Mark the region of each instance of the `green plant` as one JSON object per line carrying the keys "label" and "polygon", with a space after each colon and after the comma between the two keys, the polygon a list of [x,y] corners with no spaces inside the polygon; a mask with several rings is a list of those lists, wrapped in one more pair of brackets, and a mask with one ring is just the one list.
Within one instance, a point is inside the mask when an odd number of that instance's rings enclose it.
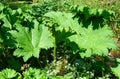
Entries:
{"label": "green plant", "polygon": [[23,79],[32,79],[30,78],[35,79],[42,79],[40,78],[44,79],[48,79],[48,77],[45,72],[45,71],[39,69],[33,68],[30,67],[30,68],[23,72]]}
{"label": "green plant", "polygon": [[[92,57],[93,55],[104,56],[102,57],[107,56],[108,56],[109,51],[107,50],[110,49],[116,49],[116,45],[113,39],[112,38],[114,35],[112,30],[108,25],[104,25],[103,21],[102,23],[101,21],[97,21],[98,23],[99,23],[103,24],[98,26],[94,24],[94,26],[92,24],[88,24],[88,25],[85,29],[84,24],[81,23],[84,21],[81,21],[79,25],[78,21],[79,21],[76,17],[74,20],[73,16],[74,18],[73,14],[69,13],[59,12],[50,12],[44,15],[50,18],[49,21],[47,20],[48,25],[52,33],[53,38],[55,38],[56,43],[53,44],[55,44],[54,47],[55,51],[53,52],[55,53],[54,56],[55,61],[57,57],[57,55],[56,55],[58,50],[57,50],[56,46],[59,47],[60,43],[63,42],[67,44],[68,47],[70,44],[71,49],[73,49],[73,51],[80,50],[75,53],[79,53],[82,58],[86,59],[86,57],[89,58],[87,57]],[[103,59],[103,61],[103,66],[102,63],[99,67],[101,70],[101,68],[103,69],[102,72],[104,72],[104,69],[107,69],[103,67],[105,66],[104,61]],[[96,22],[95,20],[94,22],[93,20],[93,23]],[[99,15],[99,16],[103,16],[101,15],[103,14]],[[97,15],[93,15],[93,17],[95,16]],[[80,19],[82,18],[77,17]],[[95,28],[93,27],[97,27],[98,28]],[[93,63],[92,60],[91,63]],[[88,76],[89,78],[91,77],[89,76]],[[103,18],[105,17],[100,17]],[[98,66],[93,66],[96,67]],[[52,23],[51,21],[52,19]],[[68,33],[68,37],[67,35]],[[94,63],[93,65],[95,65]],[[89,19],[89,16],[88,17]]]}
{"label": "green plant", "polygon": [[78,45],[80,49],[84,49],[86,51],[84,52],[80,52],[80,54],[82,57],[87,56],[85,57],[90,57],[95,54],[98,55],[103,56],[101,55],[106,56],[108,56],[108,49],[112,49],[111,48],[115,49],[116,47],[115,43],[114,42],[111,38],[113,35],[113,34],[109,27],[107,26],[102,27],[104,28],[100,28],[95,30],[91,29],[93,28],[93,26],[89,26],[87,30],[86,28],[82,29],[84,31],[80,31],[80,33],[72,36],[68,38],[71,39],[69,40],[74,42]]}
{"label": "green plant", "polygon": [[15,71],[16,70],[5,68],[7,69],[2,70],[0,73],[0,78],[3,79],[20,79],[21,75],[20,77],[20,74]]}
{"label": "green plant", "polygon": [[[54,40],[59,42],[60,41],[58,40],[63,41],[67,39],[69,39],[72,43],[72,41],[76,43],[79,47],[81,49],[86,49],[86,52],[88,53],[82,53],[85,54],[87,55],[85,56],[90,55],[87,57],[89,57],[94,54],[103,55],[108,55],[108,49],[114,48],[115,50],[116,46],[114,42],[111,38],[113,35],[113,33],[111,29],[107,26],[103,26],[103,28],[101,28],[101,27],[95,30],[94,30],[92,25],[88,26],[88,28],[83,28],[82,25],[78,24],[77,20],[73,20],[73,15],[72,15],[68,13],[68,14],[57,12],[58,13],[54,12],[50,12],[50,13],[45,14],[45,16],[52,18],[55,23],[59,24],[51,29],[53,29],[52,33],[56,34],[58,34],[54,36],[56,39],[57,40]],[[69,32],[69,36],[66,35],[67,37],[65,37],[64,36],[65,36],[66,33],[63,34],[63,36],[61,36],[62,37],[64,37],[64,38],[65,39],[59,40],[61,39],[57,39],[59,37],[60,33],[59,34],[55,33],[60,30],[60,31],[65,30],[66,32],[70,31],[72,33],[70,34]]]}
{"label": "green plant", "polygon": [[18,23],[16,23],[16,29],[18,30],[14,31],[10,31],[10,32],[15,39],[17,43],[16,45],[18,46],[16,50],[14,51],[14,55],[19,57],[22,56],[23,56],[24,61],[26,61],[31,57],[33,56],[38,58],[39,56],[40,49],[47,49],[53,46],[49,32],[47,27],[45,27],[39,24],[37,20],[33,20],[33,27],[32,29],[25,27],[24,27]]}
{"label": "green plant", "polygon": [[119,79],[120,77],[120,76],[118,72],[120,71],[120,59],[117,59],[117,63],[118,65],[114,67],[115,66],[111,67],[111,69],[114,75],[115,74]]}
{"label": "green plant", "polygon": [[51,22],[52,24],[49,23],[47,24],[50,29],[51,30],[54,42],[54,60],[57,60],[57,47],[60,43],[65,41],[67,38],[68,37],[74,34],[74,30],[78,30],[76,29],[80,27],[78,27],[79,25],[77,21],[78,20],[74,20],[72,19],[73,15],[70,13],[60,12],[49,12],[44,15],[47,17],[48,17],[53,21]]}
{"label": "green plant", "polygon": [[[78,7],[80,6],[78,6],[72,7],[72,12],[71,10],[66,12],[64,11],[62,12],[60,11],[64,9],[58,9],[58,7],[55,7],[56,5],[51,4],[47,3],[47,4],[40,6],[36,4],[33,4],[23,9],[18,8],[20,9],[13,10],[7,6],[0,4],[0,52],[2,52],[0,55],[0,64],[1,62],[0,68],[3,69],[7,67],[13,68],[21,72],[23,76],[22,78],[24,79],[28,78],[29,79],[34,78],[32,79],[40,78],[49,79],[47,78],[54,79],[66,79],[73,78],[71,79],[78,78],[97,78],[101,76],[104,77],[105,75],[109,75],[111,76],[110,72],[105,68],[106,64],[105,65],[106,59],[108,56],[109,50],[114,49],[116,49],[116,45],[113,39],[114,34],[112,30],[107,24],[108,21],[111,20],[111,17],[114,17],[114,12],[100,9],[92,9],[87,6]],[[25,63],[29,63],[31,67],[27,69],[24,71],[19,70],[22,64],[24,64]],[[47,65],[54,66],[51,71],[51,69],[50,68],[46,69],[44,68],[49,66]],[[20,66],[15,68],[15,63]],[[57,64],[60,60],[63,64]],[[70,63],[71,69],[67,68]],[[57,72],[58,73],[54,73],[55,68]],[[15,74],[10,78],[14,78]],[[54,61],[55,59],[55,63],[50,63]],[[35,67],[41,67],[38,69]],[[113,72],[116,71],[113,68]],[[75,64],[77,61],[78,65]],[[13,61],[14,63],[9,63]],[[62,61],[65,59],[65,62]],[[40,66],[41,64],[42,62],[42,66]],[[8,72],[12,72],[14,71],[10,71]],[[45,8],[45,10],[42,9]],[[34,65],[35,68],[33,68]],[[58,68],[59,71],[57,71]]]}
{"label": "green plant", "polygon": [[101,9],[95,9],[97,8],[92,9],[87,6],[82,6],[74,5],[76,6],[72,6],[71,9],[75,16],[74,17],[74,18],[78,18],[78,22],[83,24],[84,25],[82,26],[87,28],[91,23],[93,27],[93,29],[99,29],[97,28],[102,27],[106,24],[108,24],[105,22],[111,21],[111,18],[114,17],[115,17],[115,15],[114,11]]}

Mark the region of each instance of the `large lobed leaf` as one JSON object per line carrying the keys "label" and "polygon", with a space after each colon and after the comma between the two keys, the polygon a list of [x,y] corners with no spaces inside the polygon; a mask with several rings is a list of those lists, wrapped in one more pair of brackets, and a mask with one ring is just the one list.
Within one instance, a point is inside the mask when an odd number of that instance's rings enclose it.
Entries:
{"label": "large lobed leaf", "polygon": [[83,28],[81,32],[80,30],[80,34],[72,35],[74,36],[69,37],[70,41],[72,41],[76,43],[80,49],[84,49],[87,50],[83,53],[80,53],[80,54],[83,58],[84,56],[89,57],[92,55],[96,54],[99,55],[103,55],[107,56],[108,54],[108,49],[112,49],[110,48],[115,49],[116,47],[116,46],[114,42],[111,37],[113,36],[112,30],[107,26],[105,26],[102,28],[101,28],[94,30],[93,31],[92,26],[88,26],[90,27],[88,29],[84,28]]}
{"label": "large lobed leaf", "polygon": [[43,26],[44,25],[39,25],[38,21],[37,20],[33,20],[34,24],[34,28],[33,26],[30,30],[30,28],[21,26],[18,22],[16,25],[17,31],[10,31],[10,32],[15,39],[17,43],[17,47],[19,47],[14,51],[14,55],[19,57],[22,56],[23,56],[24,61],[26,61],[31,57],[33,56],[38,58],[39,56],[40,49],[47,49],[54,46],[53,45],[50,35],[50,34],[47,27]]}
{"label": "large lobed leaf", "polygon": [[73,15],[74,16],[72,13],[58,12],[49,12],[44,15],[45,16],[50,18],[55,22],[53,23],[57,23],[59,25],[55,27],[56,31],[63,31],[63,30],[67,31],[71,30],[75,30],[79,29],[78,25],[79,26],[78,20],[77,22],[77,19],[73,19]]}

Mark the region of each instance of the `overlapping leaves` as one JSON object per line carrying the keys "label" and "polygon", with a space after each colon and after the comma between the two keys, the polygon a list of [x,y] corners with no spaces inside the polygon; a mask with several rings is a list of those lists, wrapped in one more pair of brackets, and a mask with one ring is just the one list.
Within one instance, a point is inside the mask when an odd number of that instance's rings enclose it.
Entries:
{"label": "overlapping leaves", "polygon": [[[77,46],[81,49],[85,49],[87,51],[83,53],[80,53],[82,57],[87,56],[85,57],[90,57],[90,56],[95,54],[100,55],[108,55],[108,49],[112,49],[111,48],[115,49],[116,47],[115,43],[114,42],[111,37],[113,36],[113,32],[112,31],[108,26],[100,27],[97,29],[93,29],[93,26],[91,25],[87,26],[89,27],[87,28],[82,27],[82,25],[78,23],[77,19],[73,19],[73,15],[71,13],[57,12],[50,12],[44,15],[50,18],[56,23],[59,25],[55,27],[57,31],[58,30],[62,30],[61,31],[65,30],[66,31],[73,32],[73,31],[76,32],[76,34],[69,35],[68,38],[71,42],[75,42]],[[66,36],[64,35],[64,33],[62,37]],[[57,34],[58,36],[60,35],[58,34]],[[71,31],[69,30],[73,30]]]}
{"label": "overlapping leaves", "polygon": [[22,79],[42,79],[40,78],[44,79],[47,79],[46,73],[43,71],[35,68],[31,68],[31,66],[29,69],[24,72],[23,73],[24,78]]}
{"label": "overlapping leaves", "polygon": [[113,11],[101,9],[95,9],[97,8],[91,9],[87,6],[80,6],[74,5],[76,6],[72,6],[71,8],[74,13],[83,14],[84,18],[87,19],[93,16],[95,16],[99,17],[99,16],[103,18],[108,20],[112,17],[116,15],[115,14]]}
{"label": "overlapping leaves", "polygon": [[[51,28],[55,28],[55,32],[54,30],[57,42],[63,41],[68,37],[74,34],[75,30],[76,32],[82,27],[78,27],[80,26],[77,20],[78,19],[73,19],[73,14],[71,13],[60,12],[56,12],[52,11],[54,12],[49,12],[44,15],[45,16],[49,18],[50,21],[51,19],[53,24],[50,25],[52,25]],[[53,25],[56,24],[55,26]]]}
{"label": "overlapping leaves", "polygon": [[104,27],[104,23],[107,21],[112,20],[111,18],[115,16],[115,13],[113,11],[101,9],[95,9],[97,8],[92,9],[87,6],[78,6],[76,5],[71,8],[73,13],[75,14],[74,18],[78,18],[79,20],[78,19],[79,23],[82,23],[84,25],[82,26],[88,28],[88,27],[92,22],[93,29],[98,29],[100,27]]}

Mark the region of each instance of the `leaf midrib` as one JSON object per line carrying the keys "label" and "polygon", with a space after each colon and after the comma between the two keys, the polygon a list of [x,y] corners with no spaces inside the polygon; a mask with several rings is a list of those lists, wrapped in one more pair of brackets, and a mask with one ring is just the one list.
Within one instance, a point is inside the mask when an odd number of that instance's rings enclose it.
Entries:
{"label": "leaf midrib", "polygon": [[34,48],[32,44],[29,36],[26,32],[25,29],[24,30],[22,26],[21,26],[24,33],[26,37],[30,43],[29,42],[28,48],[29,46],[31,50],[32,49],[33,52],[33,48]]}

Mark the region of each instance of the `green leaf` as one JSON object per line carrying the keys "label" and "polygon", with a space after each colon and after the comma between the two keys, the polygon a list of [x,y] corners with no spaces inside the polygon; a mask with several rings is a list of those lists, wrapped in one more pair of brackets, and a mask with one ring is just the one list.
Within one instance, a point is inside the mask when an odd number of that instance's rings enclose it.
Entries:
{"label": "green leaf", "polygon": [[1,2],[0,5],[0,13],[4,8],[4,6]]}
{"label": "green leaf", "polygon": [[51,18],[48,20],[52,19],[53,23],[58,24],[56,26],[52,26],[52,28],[55,28],[55,34],[57,42],[58,43],[65,40],[66,38],[72,35],[76,32],[78,32],[80,28],[80,24],[79,24],[77,19],[73,19],[73,15],[71,13],[59,12],[49,12],[44,15],[45,16]]}
{"label": "green leaf", "polygon": [[109,27],[105,26],[102,28],[101,28],[94,30],[93,31],[92,26],[88,26],[90,27],[88,29],[84,28],[83,31],[80,31],[80,34],[74,35],[70,37],[69,36],[70,41],[72,41],[76,43],[79,47],[81,49],[86,49],[86,52],[84,53],[80,53],[80,54],[83,58],[84,56],[89,57],[94,54],[100,55],[104,55],[107,56],[108,54],[108,49],[112,49],[110,48],[115,49],[116,47],[116,45],[112,39],[113,38],[109,38],[113,36],[113,32],[112,31]]}
{"label": "green leaf", "polygon": [[34,57],[38,58],[39,56],[40,49],[47,49],[51,47],[53,47],[52,38],[51,40],[50,34],[47,27],[43,26],[44,25],[39,25],[38,21],[37,20],[33,20],[34,23],[34,27],[30,29],[31,28],[21,26],[18,22],[16,25],[17,31],[10,31],[10,32],[14,38],[17,38],[15,39],[17,43],[16,45],[19,47],[14,51],[14,55],[19,57],[22,56],[23,56],[24,61],[27,61],[30,57],[34,56]]}
{"label": "green leaf", "polygon": [[120,59],[118,59],[118,63],[119,62],[117,67],[111,67],[111,69],[113,73],[114,75],[115,73],[115,77],[116,76],[120,79],[120,73],[119,75],[120,69]]}
{"label": "green leaf", "polygon": [[12,26],[8,19],[5,17],[2,19],[4,23],[3,26],[10,29],[12,28]]}
{"label": "green leaf", "polygon": [[97,9],[94,9],[90,10],[90,15],[93,15],[91,16],[96,15],[97,15]]}
{"label": "green leaf", "polygon": [[6,16],[5,15],[4,13],[0,13],[0,19],[2,19]]}
{"label": "green leaf", "polygon": [[47,78],[46,72],[43,71],[35,68],[31,68],[31,66],[29,69],[24,72],[23,71],[23,76],[24,78],[22,79],[48,79],[48,76]]}
{"label": "green leaf", "polygon": [[73,16],[73,14],[72,13],[58,12],[49,12],[45,14],[45,16],[50,18],[54,21],[53,22],[58,24],[59,25],[55,27],[56,31],[61,31],[65,30],[66,32],[69,31],[71,30],[69,29],[75,30],[79,29],[78,25],[79,27],[79,24],[76,18],[74,21]]}
{"label": "green leaf", "polygon": [[11,79],[17,76],[17,72],[15,70],[9,69],[8,68],[3,70],[0,72],[0,78],[3,79]]}

